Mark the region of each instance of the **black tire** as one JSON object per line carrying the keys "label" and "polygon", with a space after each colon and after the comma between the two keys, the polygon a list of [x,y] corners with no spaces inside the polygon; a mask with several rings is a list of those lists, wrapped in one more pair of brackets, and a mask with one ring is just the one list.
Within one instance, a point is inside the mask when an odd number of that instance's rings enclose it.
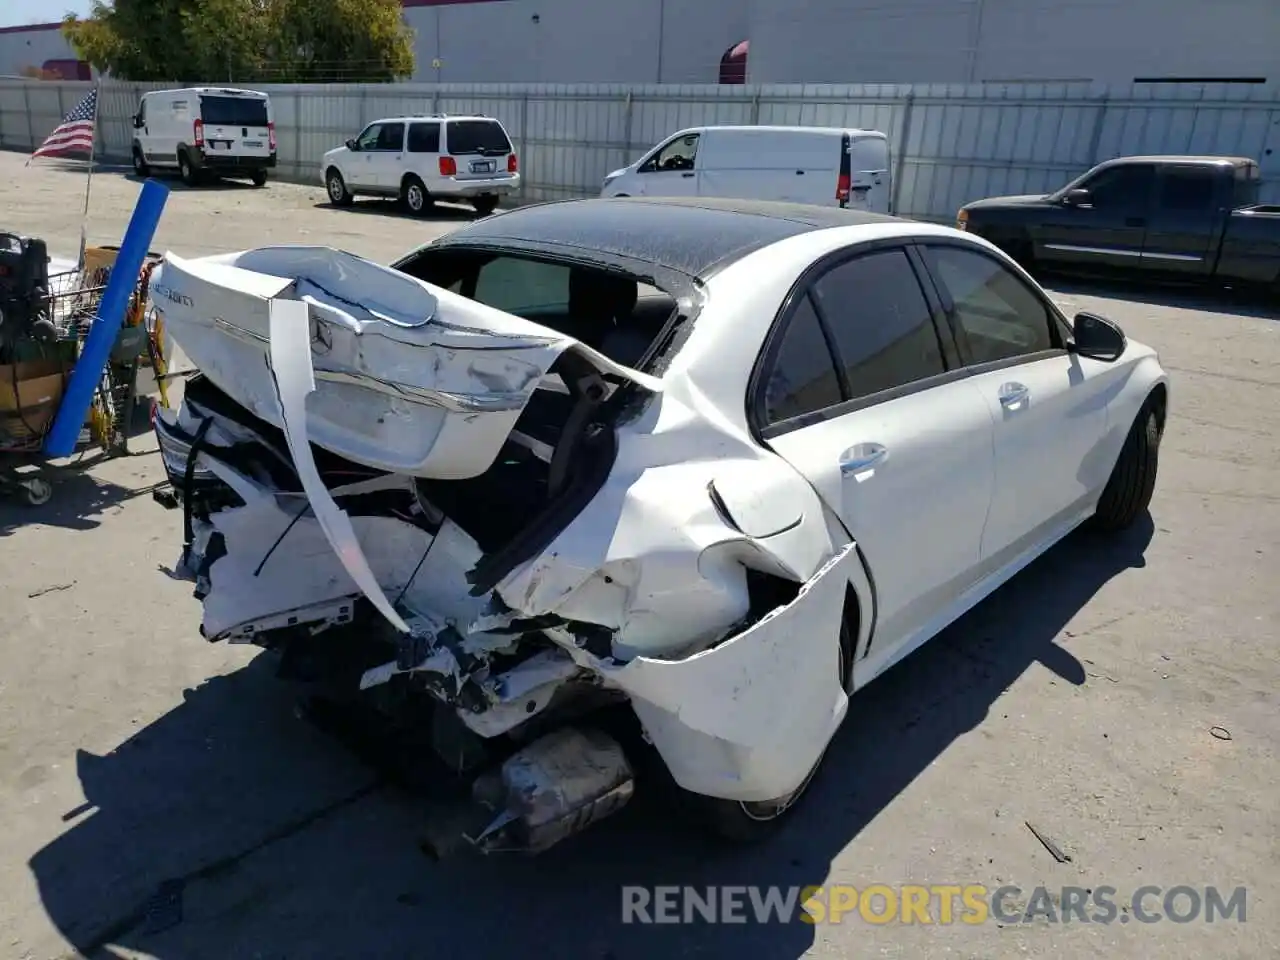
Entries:
{"label": "black tire", "polygon": [[199,172],[190,159],[186,151],[179,152],[179,172],[182,182],[189,187],[197,186],[200,182],[200,176]]}
{"label": "black tire", "polygon": [[[827,755],[825,750],[798,788],[788,796],[772,801],[749,804],[737,801],[693,795],[699,817],[707,828],[716,838],[733,844],[748,845],[763,842],[779,831],[791,813],[798,807]],[[856,638],[844,623],[840,636],[840,668],[842,683],[847,693],[850,686],[852,661]]]}
{"label": "black tire", "polygon": [[135,144],[132,151],[133,168],[136,176],[140,178],[147,178],[150,174],[150,170],[140,146]]}
{"label": "black tire", "polygon": [[1131,428],[1112,473],[1101,497],[1093,519],[1094,528],[1104,532],[1118,532],[1128,528],[1146,512],[1152,498],[1156,481],[1161,430],[1160,420],[1155,406],[1149,401],[1143,407]]}
{"label": "black tire", "polygon": [[480,217],[488,216],[494,212],[498,205],[498,197],[494,195],[482,195],[473,199],[472,204],[475,210]]}
{"label": "black tire", "polygon": [[331,204],[337,207],[347,207],[353,203],[354,197],[347,188],[340,172],[335,168],[330,168],[326,173],[326,192]]}
{"label": "black tire", "polygon": [[430,210],[434,206],[434,201],[422,180],[413,174],[404,178],[401,188],[401,201],[410,214],[416,216],[422,215]]}
{"label": "black tire", "polygon": [[265,170],[254,170],[251,175],[251,181],[255,187],[263,187],[266,185],[268,178]]}

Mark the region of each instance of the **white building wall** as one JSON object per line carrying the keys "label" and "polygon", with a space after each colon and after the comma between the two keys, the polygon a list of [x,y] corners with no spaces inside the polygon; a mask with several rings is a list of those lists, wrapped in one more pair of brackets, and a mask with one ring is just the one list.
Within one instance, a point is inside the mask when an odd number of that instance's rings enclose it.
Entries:
{"label": "white building wall", "polygon": [[727,49],[747,37],[747,9],[744,0],[632,0],[628,3],[606,3],[595,0],[494,0],[408,8],[405,19],[415,31],[416,80],[449,82],[638,83],[716,83],[720,60]]}
{"label": "white building wall", "polygon": [[1017,0],[750,0],[748,80],[753,83],[802,82],[950,82],[1084,80],[1102,83],[1128,83],[1144,77],[1257,77],[1280,82],[1280,0]]}
{"label": "white building wall", "polygon": [[18,76],[27,67],[39,68],[47,59],[75,59],[75,55],[59,29],[52,29],[39,24],[37,28],[0,30],[0,76]]}

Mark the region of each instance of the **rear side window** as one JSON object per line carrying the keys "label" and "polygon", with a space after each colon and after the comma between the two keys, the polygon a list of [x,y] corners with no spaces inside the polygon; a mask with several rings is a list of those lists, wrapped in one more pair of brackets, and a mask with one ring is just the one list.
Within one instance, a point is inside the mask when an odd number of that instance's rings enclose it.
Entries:
{"label": "rear side window", "polygon": [[265,127],[268,123],[268,110],[266,101],[258,98],[205,95],[200,97],[201,107],[201,119],[206,126],[216,126],[220,125]]}
{"label": "rear side window", "polygon": [[1158,205],[1160,209],[1181,212],[1202,212],[1210,210],[1213,206],[1216,171],[1210,168],[1182,167],[1170,167],[1162,171]]}
{"label": "rear side window", "polygon": [[1051,316],[1045,303],[1006,266],[985,254],[950,246],[931,246],[930,251],[937,279],[943,284],[952,301],[952,320],[967,342],[972,363],[979,364],[1006,360],[1055,349]]}
{"label": "rear side window", "polygon": [[1255,165],[1251,164],[1244,167],[1236,168],[1233,186],[1232,207],[1236,208],[1258,204],[1258,188],[1260,176],[1259,168]]}
{"label": "rear side window", "polygon": [[500,124],[491,120],[459,120],[449,122],[447,126],[447,146],[450,154],[455,156],[472,154],[491,155],[511,153],[511,143]]}
{"label": "rear side window", "polygon": [[764,382],[764,412],[766,425],[772,425],[841,403],[842,396],[835,364],[810,297],[806,296],[797,303],[783,330],[781,343]]}
{"label": "rear side window", "polygon": [[403,149],[405,133],[405,125],[401,123],[387,123],[382,126],[379,134],[376,149],[382,151],[399,151]]}
{"label": "rear side window", "polygon": [[440,125],[436,123],[413,123],[409,126],[408,141],[408,151],[412,153],[438,153],[440,148]]}
{"label": "rear side window", "polygon": [[942,374],[946,371],[941,346],[927,300],[905,251],[896,249],[864,255],[835,266],[813,284],[812,292],[830,332],[839,364],[846,376],[850,399],[859,399]]}

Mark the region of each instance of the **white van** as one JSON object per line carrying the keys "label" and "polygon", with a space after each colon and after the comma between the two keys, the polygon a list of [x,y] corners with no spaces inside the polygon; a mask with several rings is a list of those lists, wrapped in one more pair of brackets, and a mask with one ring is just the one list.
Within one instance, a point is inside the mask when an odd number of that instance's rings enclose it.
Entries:
{"label": "white van", "polygon": [[132,151],[134,171],[145,178],[153,171],[176,171],[189,186],[217,177],[248,178],[258,187],[266,184],[268,170],[276,166],[277,141],[270,97],[264,92],[233,88],[202,87],[148,92],[143,96],[133,120],[134,132]]}
{"label": "white van", "polygon": [[744,126],[712,126],[682,130],[655,147],[632,165],[610,173],[604,182],[601,196],[696,196],[771,200],[854,208],[883,213],[891,212],[891,175],[890,152],[886,135],[878,131],[823,127]]}

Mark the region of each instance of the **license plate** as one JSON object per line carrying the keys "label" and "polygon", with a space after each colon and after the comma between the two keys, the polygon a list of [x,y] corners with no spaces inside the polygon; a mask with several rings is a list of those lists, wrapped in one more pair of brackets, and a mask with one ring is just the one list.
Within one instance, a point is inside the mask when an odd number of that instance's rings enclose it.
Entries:
{"label": "license plate", "polygon": [[473,161],[470,165],[470,169],[472,173],[489,173],[494,172],[495,166],[495,161],[487,160],[489,161]]}
{"label": "license plate", "polygon": [[230,150],[230,141],[216,141],[210,140],[209,145],[212,150]]}
{"label": "license plate", "polygon": [[245,140],[243,142],[245,147],[252,148],[259,148],[263,145],[261,140]]}

